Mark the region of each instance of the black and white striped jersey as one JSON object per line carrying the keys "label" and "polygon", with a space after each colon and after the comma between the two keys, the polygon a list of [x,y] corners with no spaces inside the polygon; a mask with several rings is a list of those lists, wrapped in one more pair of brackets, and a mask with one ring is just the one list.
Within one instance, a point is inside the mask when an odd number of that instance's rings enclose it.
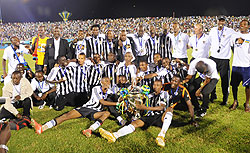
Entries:
{"label": "black and white striped jersey", "polygon": [[154,54],[156,53],[160,53],[160,38],[157,36],[156,35],[153,39],[150,35],[150,37],[147,41],[146,43],[146,47],[148,58],[148,63],[153,63],[154,61],[153,62]]}
{"label": "black and white striped jersey", "polygon": [[88,41],[88,46],[90,47],[87,47],[87,57],[92,57],[92,59],[94,54],[99,54],[102,60],[103,58],[103,49],[104,51],[103,43],[104,39],[103,38],[98,36],[99,37],[93,38],[95,37],[89,37],[87,41]]}
{"label": "black and white striped jersey", "polygon": [[160,53],[163,59],[164,58],[166,57],[169,58],[171,61],[172,57],[172,50],[171,52],[172,46],[172,41],[170,36],[168,35],[170,35],[169,33],[166,35],[167,34],[163,34],[160,38]]}
{"label": "black and white striped jersey", "polygon": [[92,92],[90,100],[85,104],[81,107],[84,107],[92,109],[97,111],[101,111],[103,110],[103,106],[100,102],[101,98],[102,99],[106,100],[109,95],[113,93],[112,92],[109,88],[108,91],[105,93],[103,93],[102,88],[101,86],[96,86],[92,88]]}
{"label": "black and white striped jersey", "polygon": [[56,90],[57,96],[61,95],[65,95],[71,92],[73,92],[73,84],[72,80],[73,74],[73,67],[70,66],[68,67],[63,68],[59,66],[60,67],[54,67],[49,74],[47,78],[50,81],[54,81],[52,80],[58,81],[62,79],[63,77],[66,81],[59,83],[56,84]]}
{"label": "black and white striped jersey", "polygon": [[127,76],[126,77],[129,83],[131,83],[133,78],[134,80],[136,77],[136,72],[137,70],[135,65],[133,64],[127,66],[126,67],[125,62],[122,62],[118,65],[117,70],[117,74],[118,76],[121,75]]}
{"label": "black and white striped jersey", "polygon": [[79,93],[88,92],[89,88],[87,79],[88,78],[89,68],[91,66],[84,65],[82,66],[78,65],[74,67],[73,68],[73,79],[72,77],[74,86],[74,92]]}
{"label": "black and white striped jersey", "polygon": [[[152,88],[153,79],[142,79],[138,84],[138,86],[147,85],[151,88]],[[149,66],[147,70],[148,71],[140,71],[137,75],[137,77],[143,77],[151,73],[152,73],[149,68]]]}
{"label": "black and white striped jersey", "polygon": [[[153,93],[152,93],[148,95],[149,101],[149,106],[152,107],[156,107],[161,105],[162,104],[166,106],[170,105],[169,104],[169,96],[168,92],[164,91],[161,91],[157,96],[154,91]],[[147,116],[151,116],[158,115],[164,113],[165,110],[161,110],[163,111],[150,111],[145,115]]]}
{"label": "black and white striped jersey", "polygon": [[109,42],[108,40],[104,40],[103,43],[103,59],[101,59],[105,61],[108,60],[108,55],[111,51],[112,52],[116,55],[116,53],[114,49],[114,42],[113,41]]}
{"label": "black and white striped jersey", "polygon": [[116,63],[112,63],[108,62],[109,63],[105,63],[105,66],[103,70],[103,77],[107,77],[110,78],[111,86],[111,87],[116,84],[117,80],[117,65]]}
{"label": "black and white striped jersey", "polygon": [[177,74],[176,68],[175,70],[172,66],[173,69],[172,70],[168,70],[168,69],[163,67],[158,71],[156,72],[158,76],[159,76],[162,81],[163,85],[164,83],[168,83],[171,82],[172,79],[175,74]]}
{"label": "black and white striped jersey", "polygon": [[87,77],[88,77],[87,79],[88,85],[90,89],[95,86],[100,85],[100,82],[103,74],[103,70],[105,66],[104,62],[103,61],[99,64],[91,65],[89,68],[89,72]]}

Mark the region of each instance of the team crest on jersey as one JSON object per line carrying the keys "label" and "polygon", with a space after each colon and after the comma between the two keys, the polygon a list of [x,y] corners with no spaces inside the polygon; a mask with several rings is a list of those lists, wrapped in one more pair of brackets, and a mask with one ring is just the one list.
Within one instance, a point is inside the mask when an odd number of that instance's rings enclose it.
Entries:
{"label": "team crest on jersey", "polygon": [[241,46],[243,44],[245,40],[242,38],[236,38],[235,43],[237,47]]}
{"label": "team crest on jersey", "polygon": [[79,45],[78,48],[78,50],[84,50],[85,46],[83,45]]}
{"label": "team crest on jersey", "polygon": [[225,35],[222,36],[225,37]]}
{"label": "team crest on jersey", "polygon": [[205,41],[203,41],[203,44],[205,44]]}

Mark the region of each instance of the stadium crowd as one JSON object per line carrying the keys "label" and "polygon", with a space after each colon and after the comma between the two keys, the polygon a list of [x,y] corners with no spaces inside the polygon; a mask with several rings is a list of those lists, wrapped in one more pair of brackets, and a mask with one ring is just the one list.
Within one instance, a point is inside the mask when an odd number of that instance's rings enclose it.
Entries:
{"label": "stadium crowd", "polygon": [[[250,96],[249,84],[250,80],[250,57],[249,53],[250,47],[249,21],[244,17],[231,17],[219,16],[217,17],[207,17],[159,18],[137,18],[92,20],[49,23],[15,23],[2,25],[4,39],[10,39],[11,45],[4,50],[2,65],[4,81],[3,93],[1,99],[4,103],[0,110],[0,119],[13,119],[17,122],[12,122],[12,128],[17,130],[30,124],[35,128],[36,133],[40,134],[47,130],[56,126],[67,120],[83,117],[95,121],[88,129],[81,131],[85,136],[90,137],[93,131],[99,128],[100,135],[110,142],[115,142],[118,138],[134,132],[136,128],[142,127],[146,128],[152,125],[162,128],[156,140],[157,145],[165,147],[165,135],[171,123],[174,110],[189,111],[192,125],[197,126],[196,117],[201,118],[205,116],[209,107],[209,103],[217,99],[216,86],[220,78],[223,96],[221,105],[227,105],[229,90],[231,84],[234,101],[229,108],[234,111],[239,105],[237,97],[238,87],[241,81],[245,89],[246,100],[244,104],[245,112],[250,112],[249,100]],[[49,121],[42,125],[30,118],[30,109],[35,105],[42,109],[48,107],[60,112],[66,106],[73,106],[73,110]],[[113,133],[99,127],[112,114],[123,128]],[[24,54],[32,54],[35,61],[35,72],[31,70],[23,55]],[[19,41],[28,39],[32,40],[32,46],[23,46]],[[187,49],[192,48],[192,59],[188,62]],[[231,69],[229,62],[231,57],[233,49],[233,60]],[[19,113],[18,108],[23,108],[23,114]],[[6,61],[8,61],[8,72],[6,66]],[[121,116],[124,112],[128,117]],[[73,39],[68,43],[67,39]]]}
{"label": "stadium crowd", "polygon": [[[217,16],[188,16],[186,17],[175,18],[169,17],[151,17],[131,18],[109,19],[100,19],[78,20],[74,20],[67,22],[44,22],[12,23],[4,23],[0,25],[1,33],[1,39],[8,42],[11,36],[17,36],[21,41],[25,41],[32,40],[32,37],[37,34],[37,29],[40,25],[44,25],[46,28],[46,37],[52,37],[52,30],[54,26],[60,26],[63,30],[63,34],[64,38],[69,39],[73,39],[76,35],[78,30],[81,29],[85,32],[91,33],[90,26],[94,24],[98,24],[102,25],[100,31],[101,33],[105,33],[108,29],[112,29],[117,37],[120,30],[125,29],[130,33],[136,33],[136,26],[139,24],[144,24],[146,28],[151,24],[155,25],[158,30],[162,30],[165,22],[167,25],[175,20],[177,20],[181,25],[182,30],[187,33],[192,33],[191,29],[195,26],[193,25],[198,22],[204,24],[204,32],[208,34],[209,30],[217,24]],[[226,18],[228,27],[232,28],[236,31],[239,26],[239,21],[246,16],[233,17],[235,16],[227,16]]]}

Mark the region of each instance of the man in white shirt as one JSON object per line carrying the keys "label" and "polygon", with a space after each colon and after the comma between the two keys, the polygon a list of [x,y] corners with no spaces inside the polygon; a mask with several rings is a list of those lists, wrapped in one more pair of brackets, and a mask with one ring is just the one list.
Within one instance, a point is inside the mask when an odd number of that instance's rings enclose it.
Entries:
{"label": "man in white shirt", "polygon": [[174,32],[172,36],[171,34],[171,38],[173,43],[173,49],[172,56],[175,60],[177,58],[185,62],[186,63],[188,63],[187,51],[187,47],[189,40],[189,36],[186,34],[182,32],[181,32],[179,23],[178,22],[174,22],[172,26],[173,28],[173,32]]}
{"label": "man in white shirt", "polygon": [[[24,46],[20,44],[20,41],[18,37],[14,36],[15,37],[11,37],[10,42],[11,40],[11,45],[6,48],[5,48],[3,56],[2,64],[3,74],[4,82],[5,86],[11,79],[11,76],[14,71],[15,71],[16,67],[19,63],[23,63],[25,65],[26,62],[24,58],[23,54],[29,54],[29,50]],[[8,59],[8,74],[6,71],[6,62]]]}
{"label": "man in white shirt", "polygon": [[[211,46],[210,50],[211,54],[210,59],[214,60],[215,61],[217,66],[217,70],[220,74],[221,80],[221,84],[223,96],[223,101],[220,105],[226,105],[227,103],[229,92],[229,83],[230,69],[230,65],[229,63],[231,56],[230,39],[232,35],[232,34],[236,32],[232,29],[224,26],[226,22],[225,17],[221,15],[218,19],[218,27],[216,27],[212,28],[209,34],[209,40],[211,44]],[[211,102],[212,100],[217,98],[216,93],[216,88],[212,93],[211,98]]]}
{"label": "man in white shirt", "polygon": [[32,98],[34,105],[41,105],[37,108],[42,109],[43,109],[46,104],[51,107],[50,108],[51,110],[54,103],[56,95],[55,90],[56,92],[56,87],[54,85],[47,82],[44,75],[42,70],[39,70],[35,72],[35,78],[33,78],[31,82],[31,86],[33,90]]}
{"label": "man in white shirt", "polygon": [[203,31],[203,25],[199,23],[195,25],[194,29],[195,35],[191,37],[190,37],[188,45],[188,47],[193,49],[192,54],[192,60],[191,58],[190,62],[196,58],[208,58],[209,56],[209,52],[210,42],[208,40],[208,35],[204,34]]}
{"label": "man in white shirt", "polygon": [[[200,76],[190,83],[188,88],[190,93],[192,104],[193,104],[195,108],[194,108],[197,112],[197,117],[202,117],[205,115],[208,108],[209,98],[210,93],[214,90],[219,79],[219,76],[216,68],[216,64],[213,60],[204,58],[197,58],[191,62],[189,68],[188,72],[188,76],[186,78],[182,83],[190,82],[189,81],[197,72],[201,75]],[[203,102],[201,106],[200,105],[197,99],[198,96],[201,96],[202,93],[203,98]]]}
{"label": "man in white shirt", "polygon": [[238,102],[237,98],[238,86],[242,80],[242,84],[245,89],[246,101],[244,105],[245,107],[245,112],[250,112],[249,102],[250,94],[249,84],[250,82],[250,35],[248,29],[249,31],[249,21],[245,19],[243,19],[240,23],[240,32],[232,35],[231,43],[233,47],[234,55],[233,54],[232,70],[231,83],[233,94],[234,102],[231,106],[230,109],[235,110],[238,106]]}

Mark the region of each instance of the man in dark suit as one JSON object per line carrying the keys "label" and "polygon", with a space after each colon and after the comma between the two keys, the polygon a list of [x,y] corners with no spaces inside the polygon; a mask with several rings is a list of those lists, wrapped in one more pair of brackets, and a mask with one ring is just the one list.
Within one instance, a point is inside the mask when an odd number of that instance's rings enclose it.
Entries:
{"label": "man in dark suit", "polygon": [[53,31],[54,38],[51,38],[47,40],[47,43],[45,49],[44,67],[43,71],[44,71],[45,75],[46,73],[47,75],[54,66],[56,62],[57,57],[64,56],[68,57],[66,58],[72,57],[71,54],[68,42],[66,39],[60,38],[60,34],[61,32],[59,28],[60,27],[55,27]]}

